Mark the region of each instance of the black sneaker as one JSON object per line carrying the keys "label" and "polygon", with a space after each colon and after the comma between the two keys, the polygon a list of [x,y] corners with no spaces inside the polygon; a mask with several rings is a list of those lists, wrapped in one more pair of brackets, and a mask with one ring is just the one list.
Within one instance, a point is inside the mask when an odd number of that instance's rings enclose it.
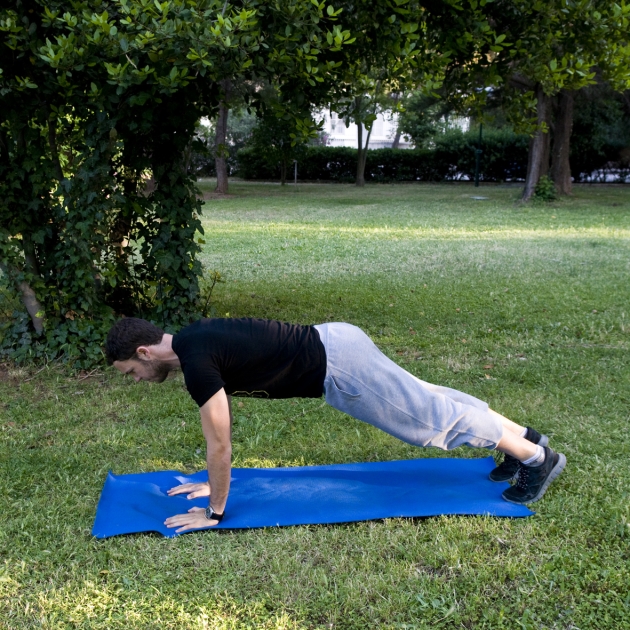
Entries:
{"label": "black sneaker", "polygon": [[536,502],[542,498],[551,482],[560,474],[566,465],[566,458],[562,453],[557,453],[548,447],[544,447],[545,453],[545,460],[540,466],[526,466],[521,463],[519,467],[517,483],[504,491],[501,496],[506,500],[513,503],[524,504]]}
{"label": "black sneaker", "polygon": [[[489,479],[494,482],[502,482],[511,481],[516,475],[518,471],[520,462],[515,458],[505,453],[503,462],[490,472]],[[539,433],[530,427],[527,427],[527,432],[524,437],[529,441],[544,447],[549,443],[549,438],[545,435]]]}

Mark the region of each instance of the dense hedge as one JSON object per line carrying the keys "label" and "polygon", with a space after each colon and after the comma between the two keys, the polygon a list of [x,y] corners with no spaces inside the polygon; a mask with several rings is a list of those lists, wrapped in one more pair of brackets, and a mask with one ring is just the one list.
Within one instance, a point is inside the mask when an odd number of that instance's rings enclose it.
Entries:
{"label": "dense hedge", "polygon": [[602,182],[613,181],[626,182],[630,180],[630,148],[622,140],[612,139],[604,143],[597,144],[581,139],[577,142],[572,143],[570,160],[572,176],[576,182]]}
{"label": "dense hedge", "polygon": [[[485,181],[523,181],[526,175],[529,141],[529,136],[508,130],[487,130],[482,136],[480,168],[480,180]],[[475,167],[475,151],[479,146],[479,135],[477,130],[468,133],[452,132],[436,137],[434,156],[438,172],[444,176],[440,179],[474,179]]]}
{"label": "dense hedge", "polygon": [[[365,174],[365,180],[375,182],[412,181],[438,181],[474,178],[475,162],[475,151],[478,146],[478,133],[454,131],[438,138],[433,149],[400,150],[396,149],[375,149],[368,152]],[[525,179],[529,137],[502,130],[493,130],[484,134],[482,148],[480,177],[482,181],[510,181]],[[354,181],[356,176],[357,150],[347,147],[323,147],[309,146],[304,148],[304,156],[298,163],[298,177],[302,180],[318,180],[344,182]],[[239,175],[246,179],[277,179],[279,175],[279,165],[267,163],[264,157],[251,148],[247,147],[238,152]]]}

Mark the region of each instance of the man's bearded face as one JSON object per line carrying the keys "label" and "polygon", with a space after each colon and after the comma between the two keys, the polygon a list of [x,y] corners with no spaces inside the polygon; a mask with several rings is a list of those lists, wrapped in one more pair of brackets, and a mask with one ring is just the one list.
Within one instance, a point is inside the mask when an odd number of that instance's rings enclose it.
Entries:
{"label": "man's bearded face", "polygon": [[162,383],[168,377],[170,370],[167,364],[158,360],[152,360],[150,361],[142,361],[142,363],[145,368],[147,376],[142,379],[144,380],[157,383]]}
{"label": "man's bearded face", "polygon": [[115,361],[114,365],[121,373],[131,376],[136,382],[145,381],[159,383],[163,382],[168,376],[170,369],[167,363],[155,359],[147,360],[142,360],[138,358],[133,358],[123,361]]}

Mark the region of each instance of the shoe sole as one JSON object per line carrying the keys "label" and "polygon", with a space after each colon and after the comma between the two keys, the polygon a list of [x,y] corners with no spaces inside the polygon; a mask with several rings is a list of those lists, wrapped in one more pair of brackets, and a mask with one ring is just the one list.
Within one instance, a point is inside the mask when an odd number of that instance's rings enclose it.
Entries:
{"label": "shoe sole", "polygon": [[566,458],[564,454],[558,452],[558,461],[550,473],[546,481],[537,494],[532,498],[526,501],[521,502],[512,500],[503,496],[506,501],[517,504],[528,504],[537,502],[544,496],[549,486],[563,471],[566,465]]}
{"label": "shoe sole", "polygon": [[538,443],[541,447],[545,447],[548,446],[549,440],[548,436],[544,435],[541,435],[540,441]]}
{"label": "shoe sole", "polygon": [[514,474],[514,475],[508,478],[502,479],[494,479],[489,476],[488,475],[488,479],[492,482],[497,483],[502,483],[509,482],[515,479],[517,475],[517,473]]}

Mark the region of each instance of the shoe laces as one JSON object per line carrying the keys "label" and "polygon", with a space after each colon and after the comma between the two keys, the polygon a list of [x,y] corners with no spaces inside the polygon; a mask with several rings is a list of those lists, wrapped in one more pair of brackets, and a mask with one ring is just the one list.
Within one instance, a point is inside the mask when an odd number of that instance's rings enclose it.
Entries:
{"label": "shoe laces", "polygon": [[529,468],[525,466],[521,465],[519,467],[517,479],[517,488],[523,490],[527,489],[527,483],[529,475]]}

